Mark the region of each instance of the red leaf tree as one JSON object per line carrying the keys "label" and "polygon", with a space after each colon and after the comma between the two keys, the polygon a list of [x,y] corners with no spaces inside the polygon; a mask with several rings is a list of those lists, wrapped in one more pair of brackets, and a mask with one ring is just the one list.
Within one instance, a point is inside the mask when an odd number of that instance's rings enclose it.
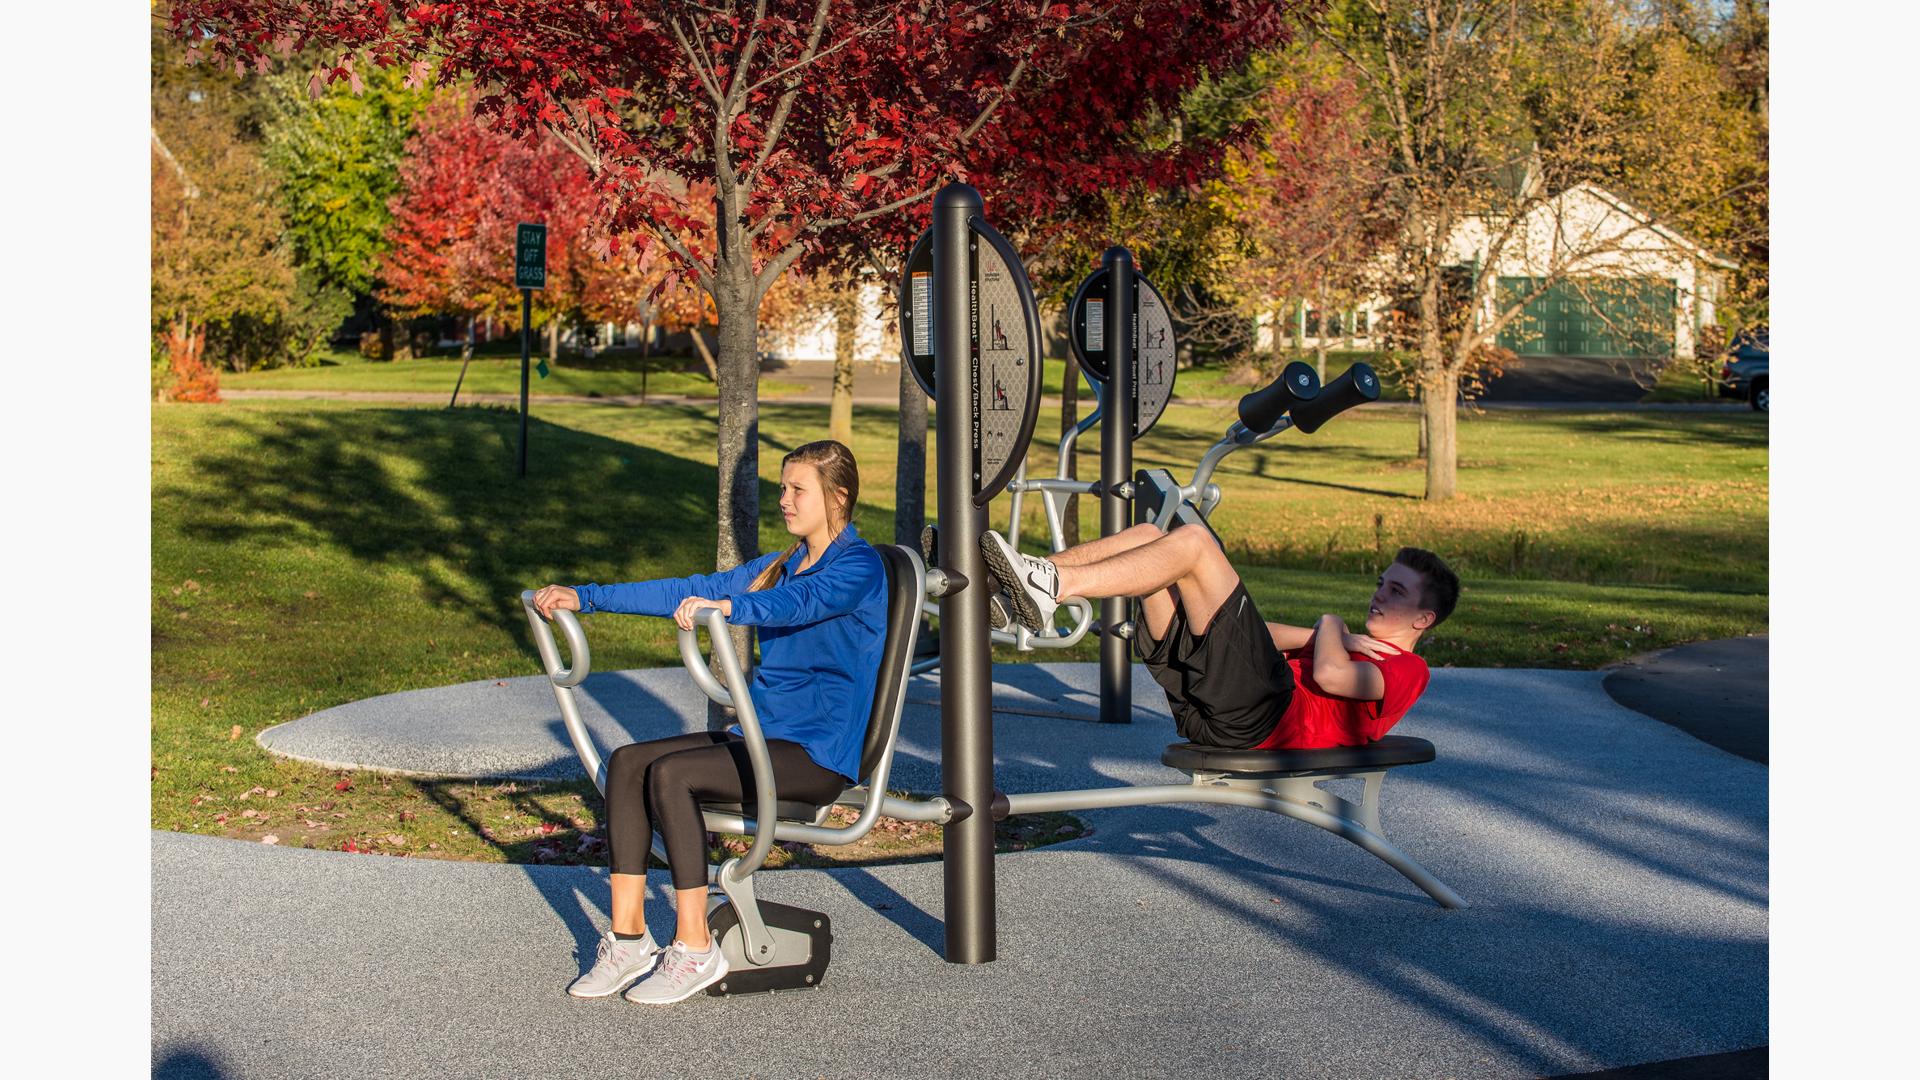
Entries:
{"label": "red leaf tree", "polygon": [[[1130,0],[1049,4],[1032,0],[786,0],[586,4],[573,0],[450,0],[407,7],[339,0],[177,0],[170,23],[185,45],[231,69],[321,46],[339,58],[315,75],[315,84],[353,83],[357,64],[410,65],[416,78],[435,68],[442,83],[470,76],[487,91],[474,108],[512,135],[546,129],[588,162],[616,233],[662,244],[711,297],[718,315],[718,566],[729,567],[756,554],[758,508],[756,314],[767,289],[792,265],[826,267],[906,245],[926,220],[930,195],[948,180],[974,183],[997,221],[1015,226],[1066,216],[1113,185],[1189,183],[1218,159],[1217,144],[1129,139],[1137,117],[1168,114],[1195,83],[1285,39],[1294,5],[1252,0]],[[710,208],[687,195],[711,189]]]}

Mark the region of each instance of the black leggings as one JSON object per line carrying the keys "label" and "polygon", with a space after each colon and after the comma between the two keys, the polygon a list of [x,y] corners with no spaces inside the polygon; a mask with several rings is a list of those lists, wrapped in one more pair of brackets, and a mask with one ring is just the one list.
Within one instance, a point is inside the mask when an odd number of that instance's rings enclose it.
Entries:
{"label": "black leggings", "polygon": [[[700,888],[708,885],[706,829],[698,804],[703,801],[742,803],[751,815],[755,795],[751,762],[743,737],[723,732],[698,732],[621,746],[609,758],[606,795],[611,873],[645,875],[653,827],[664,839],[674,889]],[[767,743],[780,800],[826,804],[842,794],[847,782],[838,774],[815,763],[796,742],[774,739]]]}

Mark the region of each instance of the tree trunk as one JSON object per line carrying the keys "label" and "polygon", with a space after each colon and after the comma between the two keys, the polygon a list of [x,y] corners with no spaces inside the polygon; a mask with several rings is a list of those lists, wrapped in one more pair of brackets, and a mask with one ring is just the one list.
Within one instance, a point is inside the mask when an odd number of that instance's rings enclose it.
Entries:
{"label": "tree trunk", "polygon": [[836,343],[830,409],[829,437],[851,448],[852,441],[852,405],[855,344],[859,321],[859,284],[851,280],[835,295],[833,306],[836,335]]}
{"label": "tree trunk", "polygon": [[560,327],[561,319],[557,313],[549,317],[547,337],[548,341],[548,360],[550,367],[557,366],[559,355]]}
{"label": "tree trunk", "polygon": [[896,466],[894,542],[918,549],[921,531],[925,524],[925,484],[928,399],[904,361],[899,364],[899,434],[896,458]]}
{"label": "tree trunk", "polygon": [[467,321],[467,330],[466,339],[462,348],[462,367],[458,376],[448,406],[449,410],[454,407],[473,355],[476,321],[474,317],[470,315]]}
{"label": "tree trunk", "polygon": [[1270,342],[1271,354],[1271,372],[1276,375],[1284,364],[1285,354],[1283,327],[1283,318],[1286,312],[1277,306],[1272,313],[1271,336]]}
{"label": "tree trunk", "polygon": [[[1080,371],[1076,357],[1069,348],[1066,358],[1063,379],[1060,438],[1064,439],[1078,424],[1078,387],[1080,380]],[[1070,548],[1080,544],[1079,512],[1078,495],[1070,495],[1065,499],[1062,509],[1062,536],[1065,547]],[[1069,453],[1063,462],[1061,474],[1070,479],[1077,478],[1077,454]]]}
{"label": "tree trunk", "polygon": [[1451,499],[1456,493],[1457,461],[1457,442],[1456,438],[1458,377],[1453,371],[1430,368],[1428,380],[1423,386],[1421,413],[1427,440],[1426,467],[1426,500],[1437,501]]}
{"label": "tree trunk", "polygon": [[1325,385],[1327,372],[1326,367],[1329,307],[1329,299],[1326,283],[1323,278],[1319,283],[1318,292],[1318,299],[1320,314],[1319,332],[1316,338],[1315,354],[1317,374],[1321,385]]}
{"label": "tree trunk", "polygon": [[[722,572],[759,557],[759,535],[757,299],[751,268],[745,257],[736,260],[722,260],[716,268],[716,310],[719,327],[716,365],[718,405],[717,460],[717,539],[715,569]],[[749,627],[731,627],[730,637],[743,666],[752,663],[752,635]],[[717,730],[733,722],[718,705],[709,704],[709,728]]]}
{"label": "tree trunk", "polygon": [[1419,414],[1417,444],[1417,457],[1423,460],[1428,457],[1429,449],[1429,428],[1424,404],[1426,397],[1423,391],[1416,389],[1415,394],[1416,406]]}

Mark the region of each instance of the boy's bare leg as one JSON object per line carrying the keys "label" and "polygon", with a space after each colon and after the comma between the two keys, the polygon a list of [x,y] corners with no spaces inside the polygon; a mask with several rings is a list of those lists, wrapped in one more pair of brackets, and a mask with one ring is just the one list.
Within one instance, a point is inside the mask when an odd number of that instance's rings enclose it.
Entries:
{"label": "boy's bare leg", "polygon": [[1142,604],[1142,617],[1148,634],[1157,642],[1166,638],[1177,609],[1179,594],[1175,585],[1140,597]]}
{"label": "boy's bare leg", "polygon": [[[1140,547],[1160,539],[1165,535],[1157,526],[1149,523],[1139,523],[1111,536],[1095,539],[1049,556],[1057,567],[1064,568],[1088,565]],[[1170,627],[1178,603],[1177,594],[1162,588],[1142,597],[1143,617],[1149,634],[1156,640],[1163,639]],[[1062,595],[1071,595],[1063,590]]]}
{"label": "boy's bare leg", "polygon": [[1139,523],[1115,534],[1085,542],[1047,557],[1059,567],[1079,566],[1109,558],[1158,539],[1163,535],[1159,528],[1149,523]]}
{"label": "boy's bare leg", "polygon": [[[1178,602],[1196,631],[1203,634],[1222,604],[1239,584],[1239,577],[1207,529],[1190,527],[1180,528],[1102,560],[1078,565],[1055,563],[1059,574],[1058,595],[1091,598],[1116,597],[1149,597],[1174,585],[1178,590]],[[1166,625],[1148,612],[1149,627]]]}

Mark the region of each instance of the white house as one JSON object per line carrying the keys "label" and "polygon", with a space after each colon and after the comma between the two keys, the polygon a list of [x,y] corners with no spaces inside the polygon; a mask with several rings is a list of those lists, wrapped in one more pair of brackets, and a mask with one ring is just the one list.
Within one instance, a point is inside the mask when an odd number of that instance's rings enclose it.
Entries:
{"label": "white house", "polygon": [[[1490,321],[1507,305],[1536,291],[1539,280],[1552,277],[1558,280],[1526,304],[1525,315],[1503,327],[1498,343],[1520,355],[1608,357],[1690,355],[1698,328],[1712,323],[1714,304],[1725,273],[1737,265],[1705,249],[1599,185],[1583,183],[1537,203],[1504,244],[1495,267],[1496,284],[1477,316]],[[1312,345],[1369,347],[1392,302],[1376,294],[1345,310],[1319,312],[1310,303],[1291,306],[1294,325],[1282,325],[1281,333]],[[1483,217],[1463,219],[1447,244],[1448,264],[1473,273],[1483,267],[1502,223]],[[1256,341],[1262,349],[1272,347],[1272,319],[1261,318]]]}

